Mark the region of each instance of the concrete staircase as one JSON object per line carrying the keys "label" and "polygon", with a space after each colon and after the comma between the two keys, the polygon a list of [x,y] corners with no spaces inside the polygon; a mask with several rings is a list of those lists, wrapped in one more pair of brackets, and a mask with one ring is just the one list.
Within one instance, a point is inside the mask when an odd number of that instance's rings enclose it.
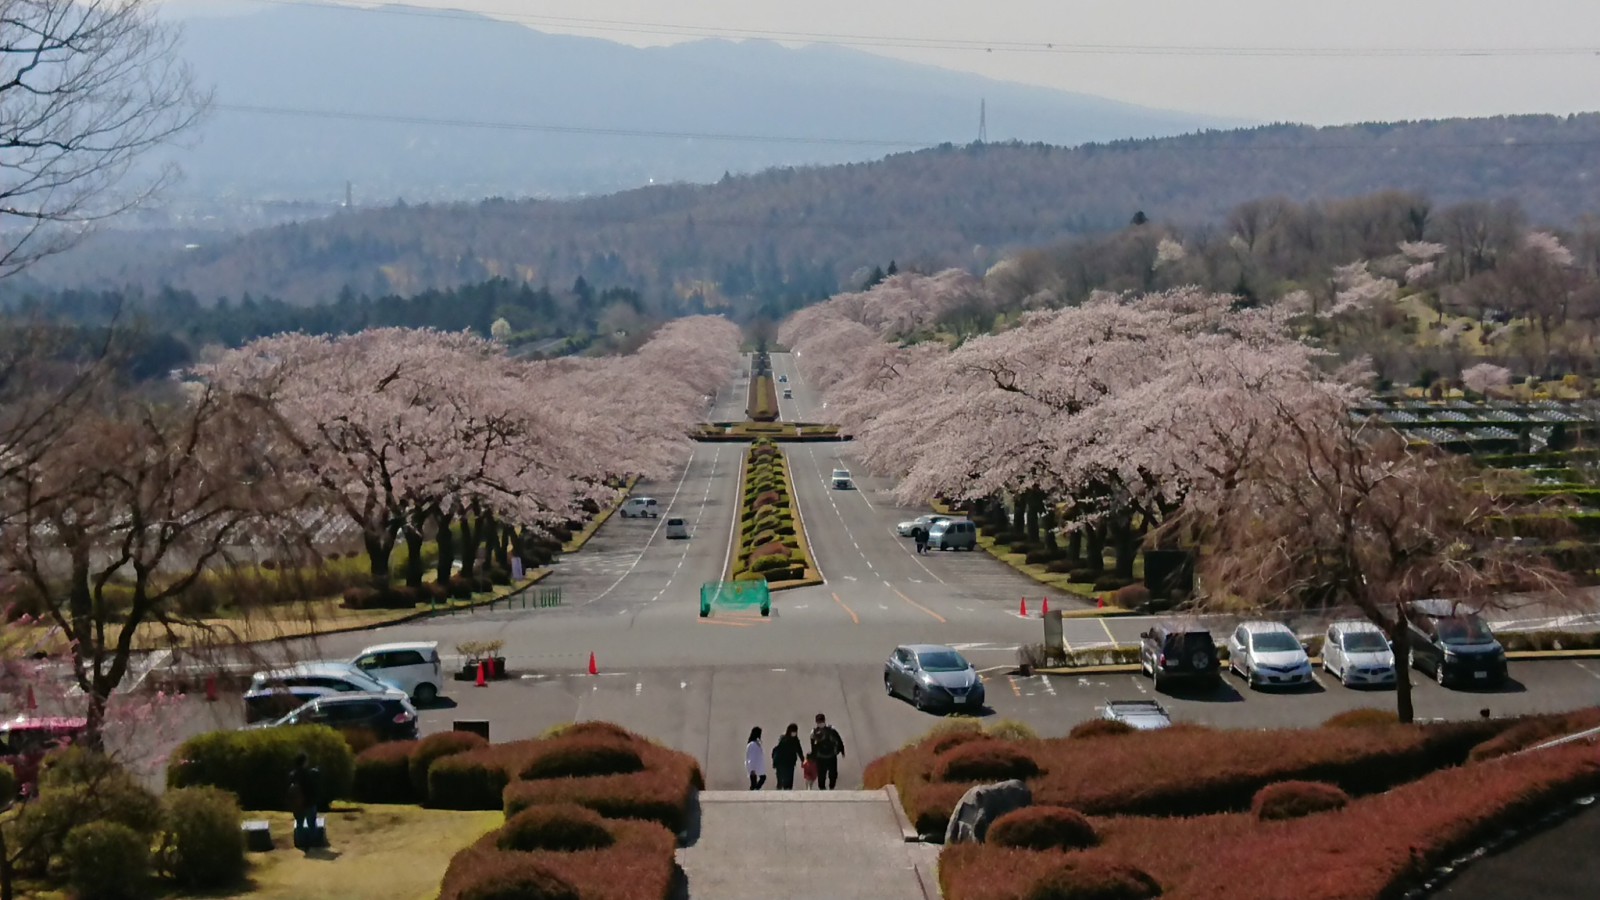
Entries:
{"label": "concrete staircase", "polygon": [[699,794],[698,812],[676,856],[687,877],[687,897],[700,900],[929,900],[940,896],[936,876],[937,846],[915,842],[916,833],[905,817],[893,788],[877,791],[706,791]]}

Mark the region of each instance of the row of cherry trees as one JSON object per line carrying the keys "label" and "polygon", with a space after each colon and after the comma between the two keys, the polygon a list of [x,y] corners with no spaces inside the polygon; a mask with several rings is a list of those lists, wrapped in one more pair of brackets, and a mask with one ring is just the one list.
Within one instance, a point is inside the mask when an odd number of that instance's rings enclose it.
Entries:
{"label": "row of cherry trees", "polygon": [[[129,676],[136,630],[148,625],[183,638],[189,656],[238,643],[228,626],[184,606],[199,581],[231,569],[250,573],[265,558],[315,566],[326,547],[330,520],[356,529],[370,555],[373,584],[388,585],[390,553],[400,539],[419,552],[425,532],[440,539],[443,573],[457,557],[469,571],[480,547],[503,553],[515,537],[539,535],[580,516],[585,501],[609,500],[627,476],[661,476],[680,458],[714,391],[728,381],[738,361],[740,329],[718,316],[668,323],[632,356],[527,363],[507,357],[489,342],[463,334],[385,328],[342,337],[277,336],[228,352],[166,384],[129,386],[116,381],[115,346],[95,361],[74,361],[15,332],[0,336],[0,548],[13,627],[24,604],[30,618],[20,620],[32,640],[43,629],[87,698],[92,730],[97,731],[113,691]],[[467,546],[450,547],[459,532]]]}
{"label": "row of cherry trees", "polygon": [[[852,433],[864,466],[898,478],[898,499],[916,505],[932,496],[986,503],[1012,497],[1018,526],[1050,547],[1063,534],[1068,555],[1099,569],[1109,547],[1117,574],[1130,578],[1141,545],[1188,549],[1198,557],[1204,603],[1240,608],[1352,607],[1387,631],[1401,660],[1408,650],[1408,601],[1442,595],[1482,605],[1561,603],[1568,581],[1545,557],[1548,541],[1507,541],[1507,526],[1515,517],[1556,535],[1557,517],[1519,518],[1533,512],[1507,500],[1506,486],[1460,461],[1409,444],[1391,431],[1351,415],[1372,377],[1362,361],[1344,362],[1318,345],[1317,336],[1362,326],[1363,314],[1392,294],[1395,283],[1360,263],[1342,268],[1330,303],[1297,293],[1264,308],[1188,287],[1138,295],[1096,294],[1080,305],[1022,314],[1009,328],[958,343],[927,326],[982,299],[986,285],[962,273],[896,276],[867,292],[842,295],[792,316],[779,331],[806,376],[822,390],[831,416]],[[1403,719],[1412,717],[1409,686],[1403,679],[1396,703]]]}

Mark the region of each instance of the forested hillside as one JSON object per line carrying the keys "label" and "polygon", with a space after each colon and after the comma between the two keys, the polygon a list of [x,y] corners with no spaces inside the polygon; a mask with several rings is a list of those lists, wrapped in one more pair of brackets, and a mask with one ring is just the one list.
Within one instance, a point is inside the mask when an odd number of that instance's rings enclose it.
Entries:
{"label": "forested hillside", "polygon": [[849,285],[855,272],[892,259],[926,269],[948,265],[981,270],[1015,250],[1122,227],[1140,210],[1155,222],[1181,227],[1220,222],[1241,202],[1270,197],[1320,202],[1397,188],[1424,194],[1440,207],[1471,200],[1513,200],[1532,223],[1561,226],[1600,209],[1600,115],[1431,121],[1327,128],[1281,126],[1071,148],[1012,145],[947,146],[863,164],[773,171],[702,186],[660,186],[578,201],[503,201],[359,211],[316,222],[274,228],[188,250],[176,233],[169,253],[122,253],[110,234],[31,273],[48,286],[172,285],[206,299],[266,295],[302,303],[331,300],[345,287],[370,296],[401,295],[502,277],[538,285],[568,285],[578,276],[656,296],[701,297],[708,309],[765,305],[771,315]]}

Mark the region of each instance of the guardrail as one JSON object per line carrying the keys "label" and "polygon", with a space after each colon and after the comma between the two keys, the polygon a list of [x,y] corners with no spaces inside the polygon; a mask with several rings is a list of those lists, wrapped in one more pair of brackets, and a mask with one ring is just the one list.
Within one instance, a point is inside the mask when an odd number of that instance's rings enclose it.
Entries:
{"label": "guardrail", "polygon": [[447,602],[442,605],[437,599],[430,602],[430,611],[452,615],[462,612],[471,614],[480,609],[485,609],[491,612],[495,611],[497,606],[504,610],[519,609],[538,609],[560,607],[563,603],[562,591],[560,587],[543,587],[536,586],[482,603],[459,605]]}

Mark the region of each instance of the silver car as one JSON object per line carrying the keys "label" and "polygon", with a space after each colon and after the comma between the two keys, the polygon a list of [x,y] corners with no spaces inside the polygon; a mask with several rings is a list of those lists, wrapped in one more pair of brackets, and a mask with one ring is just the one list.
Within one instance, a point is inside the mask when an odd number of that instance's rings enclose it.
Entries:
{"label": "silver car", "polygon": [[897,523],[897,532],[900,536],[907,537],[914,536],[920,531],[923,535],[927,534],[931,526],[936,523],[949,521],[951,517],[939,515],[923,515],[911,520]]}
{"label": "silver car", "polygon": [[1228,641],[1229,669],[1244,678],[1250,687],[1305,685],[1315,680],[1305,649],[1291,629],[1278,622],[1246,622],[1239,626]]}
{"label": "silver car", "polygon": [[1108,701],[1103,709],[1102,717],[1107,720],[1121,722],[1136,730],[1157,730],[1170,727],[1172,722],[1168,712],[1156,700],[1133,700],[1129,701]]}
{"label": "silver car", "polygon": [[963,708],[979,710],[984,706],[985,692],[982,680],[970,662],[951,647],[939,645],[905,645],[897,648],[884,666],[884,686],[888,694],[908,697],[919,710],[934,708]]}
{"label": "silver car", "polygon": [[1338,677],[1342,685],[1349,687],[1360,685],[1395,685],[1397,674],[1393,650],[1384,632],[1373,623],[1363,620],[1350,620],[1331,623],[1326,631],[1322,654],[1322,668],[1329,674]]}

